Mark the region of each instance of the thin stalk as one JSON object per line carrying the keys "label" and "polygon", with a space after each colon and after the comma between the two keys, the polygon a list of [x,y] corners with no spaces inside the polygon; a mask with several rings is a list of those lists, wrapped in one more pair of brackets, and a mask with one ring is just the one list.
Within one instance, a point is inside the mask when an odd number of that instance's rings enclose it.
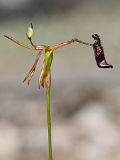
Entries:
{"label": "thin stalk", "polygon": [[48,128],[48,138],[49,152],[49,160],[52,160],[52,144],[51,131],[51,118],[50,107],[50,88],[48,89],[47,87],[46,89],[46,93],[47,107],[47,114]]}

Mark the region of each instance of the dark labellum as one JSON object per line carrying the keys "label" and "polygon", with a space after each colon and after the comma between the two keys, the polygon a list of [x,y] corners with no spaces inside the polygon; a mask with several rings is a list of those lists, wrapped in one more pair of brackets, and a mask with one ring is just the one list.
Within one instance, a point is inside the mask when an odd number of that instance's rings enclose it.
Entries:
{"label": "dark labellum", "polygon": [[92,39],[93,37],[95,41],[93,45],[94,52],[97,65],[99,68],[113,68],[113,66],[108,64],[105,58],[104,53],[103,47],[102,47],[100,38],[99,37],[97,34],[93,34],[95,35],[92,35]]}

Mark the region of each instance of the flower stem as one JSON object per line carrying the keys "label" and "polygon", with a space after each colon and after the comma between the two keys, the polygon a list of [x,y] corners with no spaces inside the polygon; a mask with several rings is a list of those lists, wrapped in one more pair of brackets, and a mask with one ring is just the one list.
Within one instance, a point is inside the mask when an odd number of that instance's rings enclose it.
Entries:
{"label": "flower stem", "polygon": [[52,160],[52,144],[51,131],[51,119],[50,106],[50,88],[46,88],[46,93],[47,107],[47,114],[48,128],[48,138],[49,152],[49,160]]}

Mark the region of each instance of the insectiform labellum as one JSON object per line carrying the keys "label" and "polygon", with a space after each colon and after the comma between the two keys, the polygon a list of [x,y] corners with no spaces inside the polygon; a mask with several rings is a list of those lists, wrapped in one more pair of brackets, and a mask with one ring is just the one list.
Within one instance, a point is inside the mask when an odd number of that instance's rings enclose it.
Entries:
{"label": "insectiform labellum", "polygon": [[99,37],[97,34],[93,34],[95,35],[92,35],[92,39],[93,37],[95,41],[93,45],[94,52],[97,65],[99,68],[113,68],[113,66],[107,63],[106,59],[105,58],[103,47],[102,47],[100,38]]}

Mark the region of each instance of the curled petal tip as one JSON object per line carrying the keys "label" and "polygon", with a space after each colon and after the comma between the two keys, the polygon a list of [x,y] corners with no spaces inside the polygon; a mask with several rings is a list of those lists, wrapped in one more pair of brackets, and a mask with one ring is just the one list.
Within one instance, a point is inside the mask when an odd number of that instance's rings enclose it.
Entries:
{"label": "curled petal tip", "polygon": [[7,34],[6,36],[5,34],[4,37],[8,38]]}
{"label": "curled petal tip", "polygon": [[40,89],[40,84],[38,84],[38,88]]}
{"label": "curled petal tip", "polygon": [[23,84],[25,82],[27,78],[25,77],[23,81]]}
{"label": "curled petal tip", "polygon": [[27,85],[28,84],[29,87],[30,81],[28,81]]}
{"label": "curled petal tip", "polygon": [[44,82],[42,85],[43,89],[44,87]]}
{"label": "curled petal tip", "polygon": [[4,37],[10,39],[10,37],[6,35],[4,35]]}

